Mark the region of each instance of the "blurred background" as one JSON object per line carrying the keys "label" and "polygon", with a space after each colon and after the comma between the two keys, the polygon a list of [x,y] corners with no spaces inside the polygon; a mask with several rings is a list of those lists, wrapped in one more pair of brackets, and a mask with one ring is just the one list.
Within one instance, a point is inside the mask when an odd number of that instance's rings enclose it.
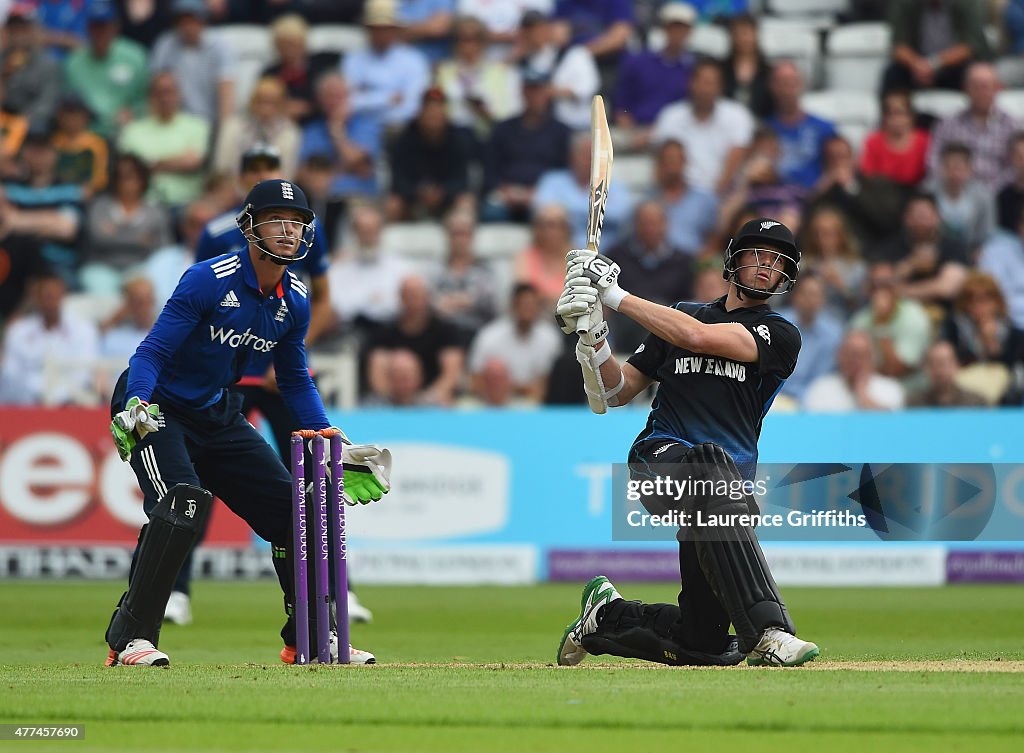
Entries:
{"label": "blurred background", "polygon": [[[761,459],[768,462],[1016,462],[1024,377],[1024,3],[1016,0],[705,0],[686,3],[649,0],[73,0],[0,2],[0,577],[124,577],[143,513],[131,469],[119,462],[107,435],[109,391],[189,263],[234,249],[234,216],[251,184],[281,176],[302,185],[316,211],[323,264],[306,272],[315,308],[308,349],[331,419],[357,441],[386,443],[396,451],[395,489],[384,504],[351,514],[354,577],[364,582],[517,583],[588,577],[598,568],[634,579],[676,578],[672,546],[611,542],[611,464],[622,461],[654,395],[599,419],[587,411],[572,345],[551,322],[568,248],[585,242],[591,97],[606,96],[616,152],[602,250],[621,264],[623,287],[655,301],[710,300],[724,293],[720,257],[734,229],[751,216],[774,216],[797,232],[803,254],[800,283],[775,305],[802,330],[802,358],[765,422]],[[783,583],[938,584],[950,578],[1024,579],[1024,555],[1014,542],[943,544],[772,545],[768,551]],[[197,574],[225,578],[270,576],[270,560],[241,522],[218,507],[196,562]],[[644,336],[629,321],[611,321],[615,352],[629,354]],[[264,398],[276,394],[272,373],[243,385]],[[588,437],[587,447],[562,446],[567,425]],[[272,438],[274,429],[255,410],[251,419]]]}

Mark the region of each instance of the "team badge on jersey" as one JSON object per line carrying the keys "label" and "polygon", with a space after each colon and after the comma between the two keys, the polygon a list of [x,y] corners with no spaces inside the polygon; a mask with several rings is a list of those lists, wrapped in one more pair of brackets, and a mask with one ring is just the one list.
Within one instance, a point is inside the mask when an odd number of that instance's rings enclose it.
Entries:
{"label": "team badge on jersey", "polygon": [[771,344],[771,337],[769,328],[764,324],[756,326],[755,330],[759,336],[763,339],[769,344]]}
{"label": "team badge on jersey", "polygon": [[283,322],[288,313],[288,308],[286,304],[285,300],[282,299],[279,307],[274,317],[275,321],[279,322]]}

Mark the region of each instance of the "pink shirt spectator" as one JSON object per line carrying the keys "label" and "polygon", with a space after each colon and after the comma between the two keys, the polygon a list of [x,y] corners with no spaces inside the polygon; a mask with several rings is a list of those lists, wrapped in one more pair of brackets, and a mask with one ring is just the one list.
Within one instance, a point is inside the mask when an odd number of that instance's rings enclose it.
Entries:
{"label": "pink shirt spectator", "polygon": [[887,143],[884,132],[880,130],[872,132],[865,141],[861,156],[860,169],[865,176],[874,176],[887,177],[897,183],[905,185],[916,185],[922,181],[927,171],[926,159],[930,141],[929,133],[920,129],[915,129],[906,147],[900,150]]}

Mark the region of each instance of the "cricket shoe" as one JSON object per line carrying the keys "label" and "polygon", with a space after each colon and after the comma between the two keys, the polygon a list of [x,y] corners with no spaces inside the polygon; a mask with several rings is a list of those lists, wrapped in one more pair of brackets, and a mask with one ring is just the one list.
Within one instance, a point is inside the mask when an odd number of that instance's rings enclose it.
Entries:
{"label": "cricket shoe", "polygon": [[573,666],[578,664],[589,654],[582,644],[584,637],[596,632],[598,625],[598,612],[601,607],[622,598],[610,581],[604,576],[597,576],[587,583],[582,592],[580,615],[574,622],[567,626],[558,649],[557,664],[563,666]]}
{"label": "cricket shoe", "polygon": [[[371,664],[376,664],[375,656],[372,653],[355,648],[349,644],[350,656],[350,664],[366,665]],[[283,663],[290,664],[294,664],[297,652],[296,647],[285,645],[280,654],[280,658]],[[339,654],[338,647],[338,637],[336,632],[332,630],[330,643],[331,663],[337,662]]]}
{"label": "cricket shoe", "polygon": [[768,628],[763,634],[761,639],[748,656],[747,663],[752,666],[781,666],[788,667],[799,666],[814,659],[821,652],[816,644],[802,640],[778,628]]}
{"label": "cricket shoe", "polygon": [[192,623],[192,615],[190,605],[190,599],[188,595],[179,591],[172,591],[169,597],[165,608],[164,621],[183,626],[188,625]]}
{"label": "cricket shoe", "polygon": [[107,666],[129,665],[146,666],[170,666],[168,655],[160,651],[147,639],[138,638],[129,642],[124,650],[120,652],[110,649],[105,664]]}
{"label": "cricket shoe", "polygon": [[354,592],[348,590],[348,599],[347,597],[349,621],[351,623],[368,623],[372,622],[373,616],[372,612],[361,603]]}

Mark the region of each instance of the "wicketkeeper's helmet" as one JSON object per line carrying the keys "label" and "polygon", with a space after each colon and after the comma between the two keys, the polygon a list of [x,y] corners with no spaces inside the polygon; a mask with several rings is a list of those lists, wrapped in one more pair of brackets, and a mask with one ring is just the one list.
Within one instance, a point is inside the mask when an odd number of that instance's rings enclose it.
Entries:
{"label": "wicketkeeper's helmet", "polygon": [[[314,236],[314,224],[315,214],[311,208],[302,189],[293,183],[280,179],[271,179],[259,183],[251,189],[244,201],[243,207],[236,217],[236,222],[246,239],[277,264],[289,265],[306,258],[311,248]],[[302,216],[298,250],[294,256],[288,257],[277,254],[268,249],[266,242],[286,237],[283,232],[285,223],[297,221],[281,220],[265,220],[257,222],[256,218],[261,212],[273,209],[297,210]],[[263,228],[272,232],[275,225],[281,228],[281,234],[264,234]]]}

